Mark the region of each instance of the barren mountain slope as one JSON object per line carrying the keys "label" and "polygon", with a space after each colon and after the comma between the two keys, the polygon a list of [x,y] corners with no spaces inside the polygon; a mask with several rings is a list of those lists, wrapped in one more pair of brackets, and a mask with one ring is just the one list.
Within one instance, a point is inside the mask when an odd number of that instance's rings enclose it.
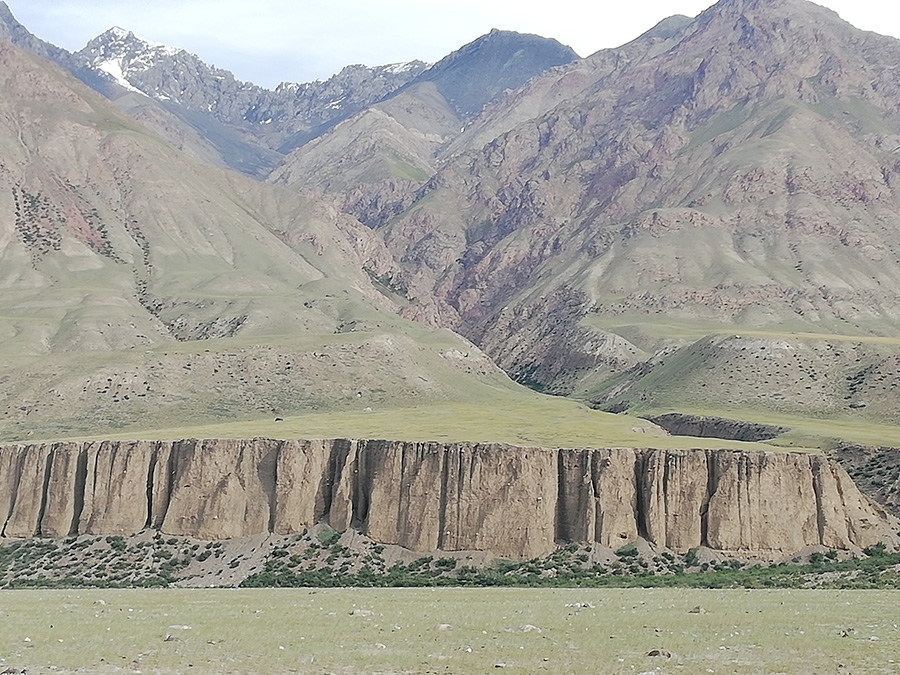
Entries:
{"label": "barren mountain slope", "polygon": [[[515,378],[560,391],[585,390],[607,374],[632,366],[662,346],[692,342],[685,332],[716,333],[742,328],[849,335],[894,334],[900,303],[900,199],[896,177],[900,142],[900,79],[895,73],[900,41],[853,29],[832,12],[802,0],[724,0],[688,24],[679,21],[645,45],[602,53],[564,69],[557,81],[572,83],[549,111],[534,100],[552,101],[552,84],[540,79],[511,99],[529,101],[538,114],[481,146],[491,136],[472,132],[471,143],[439,169],[409,207],[381,230],[390,249],[405,265],[402,284],[413,303],[406,314],[454,326],[478,343]],[[503,116],[490,108],[473,128]],[[835,384],[849,373],[831,371],[826,376]]]}
{"label": "barren mountain slope", "polygon": [[473,346],[446,331],[432,331],[397,318],[389,289],[377,289],[372,279],[389,278],[394,264],[373,232],[324,203],[208,167],[183,156],[55,66],[3,42],[0,46],[0,312],[0,437],[19,438],[26,434],[60,435],[276,415],[292,412],[462,398],[513,386]]}
{"label": "barren mountain slope", "polygon": [[458,133],[461,122],[432,83],[421,83],[371,107],[343,122],[330,132],[293,151],[268,177],[269,182],[297,189],[309,189],[331,198],[344,211],[372,226],[403,209],[400,204],[411,202],[413,193],[436,171],[435,156],[438,149]]}
{"label": "barren mountain slope", "polygon": [[383,100],[362,111],[311,142],[293,151],[269,177],[271,182],[296,188],[310,188],[329,196],[340,208],[374,229],[407,208],[437,167],[437,161],[443,150],[482,109],[541,74],[578,59],[576,52],[551,39],[508,31],[494,30],[449,55]]}
{"label": "barren mountain slope", "polygon": [[534,119],[550,111],[564,101],[579,96],[589,87],[596,89],[602,86],[602,82],[635,63],[649,58],[669,48],[680,39],[679,33],[693,19],[677,15],[665,19],[633,41],[615,49],[607,49],[536,76],[522,86],[511,89],[489,103],[480,114],[469,120],[465,129],[440,152],[443,157],[450,157],[468,149],[481,147],[524,122]]}

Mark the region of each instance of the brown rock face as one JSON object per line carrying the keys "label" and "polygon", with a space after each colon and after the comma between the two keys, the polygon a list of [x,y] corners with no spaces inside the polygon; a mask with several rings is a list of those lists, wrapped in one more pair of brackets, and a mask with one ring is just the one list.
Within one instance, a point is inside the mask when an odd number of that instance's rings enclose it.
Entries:
{"label": "brown rock face", "polygon": [[659,544],[677,551],[685,551],[705,543],[702,536],[702,514],[704,503],[708,498],[709,456],[704,452],[679,453],[652,451],[643,458],[640,495],[648,539]]}
{"label": "brown rock face", "polygon": [[701,545],[728,551],[792,553],[812,544],[847,549],[883,542],[898,546],[898,520],[863,496],[843,470],[822,456],[752,452],[526,448],[492,444],[448,444],[366,440],[288,441],[257,439],[144,442],[66,443],[0,447],[0,523],[3,537],[133,534],[147,528],[203,539],[228,539],[269,532],[290,534],[324,521],[339,531],[354,527],[375,540],[425,552],[437,550],[486,550],[505,557],[525,559],[549,554],[560,542],[589,542],[615,548],[639,538],[680,553]]}
{"label": "brown rock face", "polygon": [[501,555],[529,558],[548,554],[554,548],[557,493],[556,451],[539,448],[522,448],[512,452],[508,446],[455,444],[447,446],[434,443],[400,444],[400,448],[377,441],[366,443],[359,457],[368,463],[360,473],[367,477],[364,492],[368,498],[367,520],[366,533],[374,539],[401,545],[414,550],[493,550]]}

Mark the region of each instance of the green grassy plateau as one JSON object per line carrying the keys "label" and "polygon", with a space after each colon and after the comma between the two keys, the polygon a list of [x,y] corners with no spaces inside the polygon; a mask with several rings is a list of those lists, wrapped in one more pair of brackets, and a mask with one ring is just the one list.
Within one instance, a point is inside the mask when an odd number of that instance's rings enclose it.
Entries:
{"label": "green grassy plateau", "polygon": [[777,445],[714,439],[658,435],[652,425],[642,419],[627,415],[614,415],[592,410],[572,400],[496,389],[491,400],[484,399],[468,402],[453,401],[400,408],[325,412],[287,417],[279,422],[270,417],[240,422],[179,427],[85,437],[89,440],[131,440],[135,439],[174,440],[185,438],[379,438],[422,441],[457,442],[498,442],[522,445],[575,447],[733,448],[775,450],[783,450]]}

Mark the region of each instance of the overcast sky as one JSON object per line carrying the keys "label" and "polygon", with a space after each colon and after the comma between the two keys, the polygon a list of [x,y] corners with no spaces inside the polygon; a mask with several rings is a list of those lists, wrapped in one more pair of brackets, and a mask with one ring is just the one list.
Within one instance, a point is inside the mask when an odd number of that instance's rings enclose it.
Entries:
{"label": "overcast sky", "polygon": [[[326,78],[348,63],[374,65],[419,59],[433,62],[494,28],[533,33],[558,39],[584,57],[602,48],[622,45],[673,13],[694,16],[715,2],[708,0],[406,0],[5,0],[18,19],[37,36],[75,52],[91,38],[115,25],[151,40],[187,49],[207,62],[229,70],[240,79],[271,87],[282,81],[301,82]],[[900,2],[896,0],[823,0],[819,1],[858,27],[900,37]]]}

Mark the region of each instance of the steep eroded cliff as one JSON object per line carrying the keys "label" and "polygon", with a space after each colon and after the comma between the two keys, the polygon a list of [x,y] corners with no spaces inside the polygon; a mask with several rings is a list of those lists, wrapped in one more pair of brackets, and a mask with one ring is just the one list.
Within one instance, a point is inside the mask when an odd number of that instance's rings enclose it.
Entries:
{"label": "steep eroded cliff", "polygon": [[614,549],[642,537],[655,545],[682,553],[698,545],[728,551],[793,553],[811,545],[850,550],[883,542],[898,546],[898,520],[862,495],[842,468],[822,456],[791,453],[617,449],[555,449],[486,444],[450,444],[372,440],[289,441],[258,439],[62,443],[0,447],[0,522],[3,538],[59,537],[77,534],[128,535],[146,529],[209,540],[236,538],[263,533],[292,534],[323,521],[339,531],[354,527],[374,540],[419,551],[482,550],[518,560],[547,555],[561,542],[592,542]]}

